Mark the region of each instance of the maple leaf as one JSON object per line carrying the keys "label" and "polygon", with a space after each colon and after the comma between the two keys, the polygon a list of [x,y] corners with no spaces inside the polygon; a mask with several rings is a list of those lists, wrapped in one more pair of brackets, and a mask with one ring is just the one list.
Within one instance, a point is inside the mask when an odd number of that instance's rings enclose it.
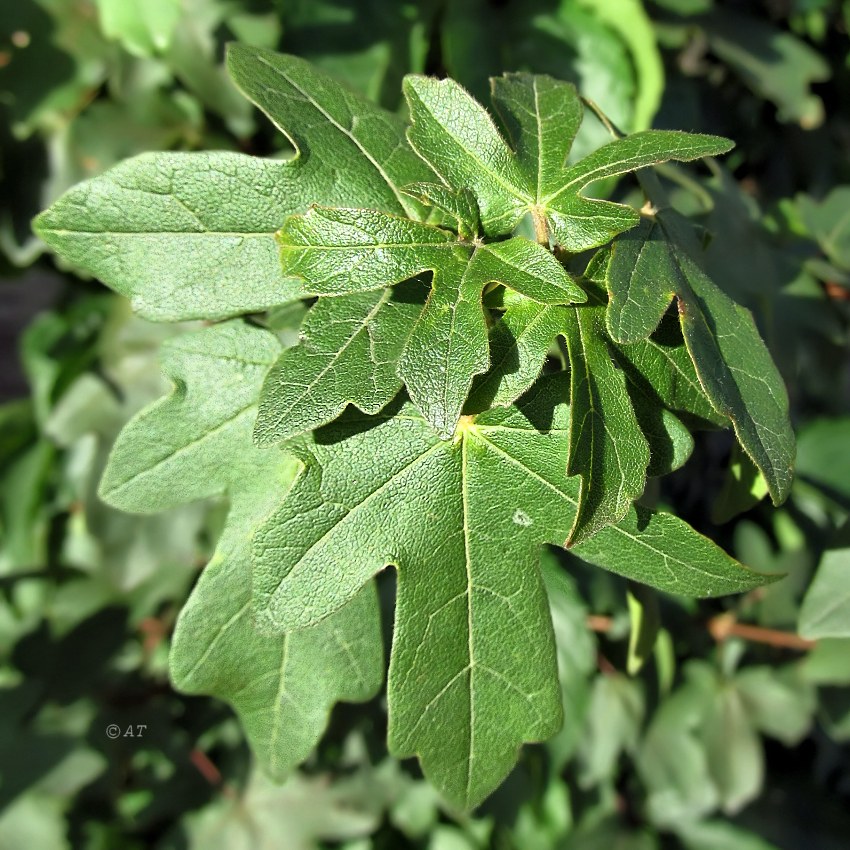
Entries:
{"label": "maple leaf", "polygon": [[[374,695],[383,679],[383,658],[375,590],[368,585],[338,612],[313,628],[267,638],[253,628],[249,574],[251,532],[270,513],[291,484],[298,465],[285,454],[253,448],[251,433],[261,381],[281,349],[274,335],[236,320],[173,339],[163,347],[163,369],[175,386],[173,393],[140,412],[124,429],[114,447],[100,489],[107,503],[129,512],[157,512],[182,503],[226,492],[232,504],[217,548],[179,617],[170,658],[172,680],[183,692],[215,695],[233,704],[259,760],[271,775],[280,778],[308,756],[324,729],[330,707],[339,700],[362,701]],[[317,680],[315,669],[324,671]]]}
{"label": "maple leaf", "polygon": [[[288,444],[305,466],[281,505],[254,533],[254,608],[258,626],[268,632],[311,626],[345,605],[375,573],[391,563],[398,568],[398,596],[388,692],[390,749],[398,756],[419,755],[426,775],[452,802],[472,808],[493,790],[514,764],[519,745],[553,735],[562,720],[550,618],[538,567],[541,543],[561,544],[572,526],[578,502],[578,481],[564,477],[570,416],[565,374],[542,379],[518,405],[462,420],[454,440],[442,441],[412,405],[398,401],[375,418],[351,412],[328,426]],[[747,590],[770,579],[747,570],[683,522],[670,515],[633,507],[619,524],[605,528],[574,550],[580,558],[667,591],[704,596]]]}
{"label": "maple leaf", "polygon": [[676,297],[682,334],[702,388],[715,410],[731,422],[741,445],[763,475],[774,504],[780,504],[788,495],[793,479],[795,441],[788,414],[789,407],[786,388],[749,311],[733,302],[703,271],[697,260],[701,252],[691,226],[670,207],[659,181],[650,174],[640,177],[654,203],[656,214],[643,220],[640,227],[613,245],[605,279],[611,297],[606,321],[612,338],[623,343],[637,342],[652,333],[672,300]]}
{"label": "maple leaf", "polygon": [[[431,294],[412,328],[398,359],[398,376],[403,380],[413,402],[444,439],[452,436],[474,376],[489,368],[487,327],[480,294],[489,282],[499,282],[542,303],[566,303],[585,300],[585,295],[550,252],[522,236],[489,244],[465,240],[448,230],[370,210],[313,208],[304,215],[291,217],[279,233],[285,274],[303,279],[303,295],[338,296],[381,289],[428,271],[433,272]],[[275,395],[267,403],[270,409],[278,405]],[[290,431],[283,422],[283,433]],[[264,429],[263,439],[270,440]]]}
{"label": "maple leaf", "polygon": [[[165,350],[165,368],[176,389],[130,422],[116,445],[100,489],[105,500],[126,510],[157,511],[186,500],[226,495],[231,507],[218,547],[179,619],[171,659],[172,677],[186,691],[216,694],[233,703],[264,766],[278,777],[309,753],[335,700],[367,700],[381,684],[382,649],[372,575],[390,564],[398,568],[398,596],[388,692],[390,748],[399,756],[417,755],[436,787],[461,807],[476,806],[512,768],[519,746],[554,734],[562,714],[549,609],[537,565],[542,544],[569,544],[586,561],[668,592],[705,596],[748,590],[773,579],[747,570],[678,518],[632,506],[647,478],[683,463],[693,445],[687,425],[733,421],[740,440],[781,497],[790,481],[787,399],[751,321],[706,279],[671,215],[659,210],[649,236],[636,209],[582,195],[593,182],[671,159],[688,160],[729,150],[728,139],[651,130],[613,141],[576,163],[567,160],[584,111],[574,87],[542,76],[508,75],[493,82],[493,100],[505,131],[456,83],[411,76],[404,81],[411,126],[361,99],[300,59],[237,46],[227,56],[236,85],[283,131],[296,153],[290,160],[261,160],[236,154],[157,154],[131,161],[65,194],[35,225],[56,251],[128,296],[143,315],[156,319],[225,318],[313,298],[295,347],[283,350],[275,334],[236,320],[181,337]],[[629,229],[635,230],[595,255],[580,285],[568,274],[569,253],[601,246]],[[569,370],[539,377],[556,338],[565,342]],[[681,306],[681,335],[668,342],[668,304],[675,293]],[[611,286],[608,309],[598,282]]]}
{"label": "maple leaf", "polygon": [[584,274],[584,286],[590,299],[587,304],[572,308],[537,304],[519,296],[508,299],[504,313],[491,330],[492,369],[473,388],[471,406],[476,409],[510,404],[537,379],[554,340],[564,337],[573,378],[569,389],[572,408],[568,473],[582,476],[580,506],[567,542],[570,546],[624,516],[631,502],[642,494],[647,473],[662,474],[683,463],[690,451],[692,439],[673,411],[683,413],[693,424],[714,426],[726,424],[727,419],[715,411],[705,394],[686,348],[668,330],[662,339],[649,338],[627,345],[616,345],[607,338],[605,297],[596,282],[604,280],[611,257],[606,249],[596,253]]}
{"label": "maple leaf", "polygon": [[227,67],[240,90],[269,116],[296,150],[290,160],[267,160],[235,153],[152,153],[133,158],[69,190],[34,222],[35,230],[54,251],[130,299],[136,312],[153,320],[218,319],[267,309],[298,297],[290,282],[282,278],[274,235],[289,214],[305,211],[311,203],[367,207],[416,217],[422,207],[399,189],[404,184],[433,178],[432,172],[405,142],[403,121],[353,93],[303,59],[240,45],[229,45]]}
{"label": "maple leaf", "polygon": [[574,86],[542,75],[508,74],[493,80],[493,99],[514,146],[510,148],[486,110],[455,82],[411,75],[405,78],[404,89],[413,123],[407,133],[412,146],[450,187],[474,192],[484,233],[489,237],[511,233],[525,214],[532,216],[539,242],[553,241],[569,251],[578,252],[604,244],[614,236],[638,224],[638,212],[625,205],[585,198],[580,192],[593,182],[671,160],[685,161],[729,151],[733,143],[721,137],[650,129],[610,142],[573,165],[567,165],[567,157],[583,117],[583,106]]}

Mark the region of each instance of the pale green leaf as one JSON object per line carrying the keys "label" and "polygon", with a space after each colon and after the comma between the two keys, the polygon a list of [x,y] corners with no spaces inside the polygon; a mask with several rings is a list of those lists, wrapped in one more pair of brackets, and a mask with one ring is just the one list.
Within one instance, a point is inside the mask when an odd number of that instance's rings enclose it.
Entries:
{"label": "pale green leaf", "polygon": [[327,773],[315,775],[295,774],[283,785],[272,782],[259,771],[252,771],[243,789],[233,795],[219,795],[212,802],[189,815],[186,826],[190,850],[288,850],[316,850],[327,842],[337,846],[352,839],[372,834],[380,825],[383,814],[392,793],[375,770],[362,768],[341,776],[334,776]]}
{"label": "pale green leaf", "polygon": [[735,686],[740,694],[753,725],[765,734],[777,739],[789,747],[797,746],[810,732],[816,706],[815,691],[802,675],[798,665],[787,665],[783,667],[755,666],[744,668],[735,676]]}
{"label": "pale green leaf", "polygon": [[736,813],[759,794],[763,786],[765,769],[763,748],[741,693],[736,688],[718,680],[714,691],[706,706],[700,729],[700,738],[706,750],[709,771],[718,790],[721,808],[728,814]]}
{"label": "pale green leaf", "polygon": [[609,0],[603,4],[592,0],[580,0],[581,4],[617,33],[629,49],[636,73],[636,88],[632,129],[640,130],[649,127],[660,105],[664,89],[664,67],[653,24],[641,0]]}
{"label": "pale green leaf", "polygon": [[807,195],[799,195],[796,199],[796,204],[803,222],[809,232],[832,263],[843,269],[850,269],[850,215],[847,211],[850,206],[850,186],[836,186],[819,203]]}
{"label": "pale green leaf", "polygon": [[780,850],[777,846],[758,835],[727,821],[717,820],[703,820],[677,825],[676,833],[686,850],[718,850],[718,848],[728,848],[732,850]]}
{"label": "pale green leaf", "polygon": [[722,524],[757,505],[768,493],[767,482],[747,454],[735,443],[732,449],[722,488],[712,508],[712,521],[716,524]]}
{"label": "pale green leaf", "polygon": [[399,186],[417,180],[427,180],[431,172],[406,145],[402,121],[356,95],[302,60],[244,46],[232,46],[228,55],[229,69],[238,86],[273,119],[297,150],[291,160],[264,160],[233,153],[144,154],[72,189],[35,220],[35,229],[48,245],[70,263],[90,273],[132,300],[134,308],[145,317],[165,322],[194,318],[218,319],[262,310],[297,298],[297,286],[282,277],[274,234],[291,214],[305,211],[311,203],[369,207],[399,214],[416,212],[416,202],[400,193]]}
{"label": "pale green leaf", "polygon": [[799,614],[799,629],[802,636],[810,639],[850,637],[850,526],[845,526],[838,534],[829,549],[824,553],[815,576],[804,597]]}
{"label": "pale green leaf", "polygon": [[103,34],[108,38],[120,41],[127,51],[135,56],[146,57],[163,52],[168,48],[181,13],[180,0],[97,0]]}
{"label": "pale green leaf", "polygon": [[806,130],[816,127],[824,120],[824,105],[819,96],[812,92],[811,83],[827,81],[831,75],[831,68],[825,57],[814,47],[792,33],[779,28],[769,20],[739,13],[731,9],[716,9],[703,23],[706,38],[712,51],[737,74],[752,91],[775,104],[779,121],[797,123]]}
{"label": "pale green leaf", "polygon": [[646,661],[653,653],[660,628],[660,614],[657,594],[642,585],[632,584],[627,591],[627,605],[629,613],[630,623],[628,651],[626,668],[629,675],[634,676],[639,673]]}
{"label": "pale green leaf", "polygon": [[711,683],[691,677],[674,692],[663,700],[653,715],[635,760],[639,774],[647,789],[647,812],[652,822],[662,828],[690,822],[705,816],[719,805],[719,793],[710,774],[707,754],[699,736],[699,729],[707,705],[711,698]]}
{"label": "pale green leaf", "polygon": [[[330,708],[338,700],[366,700],[379,689],[383,673],[380,627],[374,589],[366,586],[347,607],[310,629],[269,639],[255,631],[252,619],[250,571],[250,541],[253,528],[270,513],[286,492],[296,472],[298,463],[276,450],[264,451],[251,446],[251,434],[261,382],[281,348],[274,334],[236,320],[172,339],[163,349],[163,369],[175,386],[173,393],[145,409],[127,424],[115,444],[100,490],[109,503],[128,511],[151,512],[227,491],[232,504],[216,551],[180,615],[169,660],[175,685],[186,692],[215,695],[234,705],[261,765],[278,779],[310,754],[325,726]],[[315,669],[324,670],[317,682]]]}
{"label": "pale green leaf", "polygon": [[581,763],[579,782],[584,788],[610,781],[616,773],[619,758],[624,751],[632,754],[636,750],[646,707],[642,683],[618,673],[599,677],[594,680],[587,724],[578,756]]}
{"label": "pale green leaf", "polygon": [[809,484],[813,485],[844,507],[850,507],[850,453],[846,450],[850,442],[850,416],[816,418],[801,428],[799,433],[797,466],[799,478]]}
{"label": "pale green leaf", "polygon": [[244,473],[233,446],[251,450],[250,436],[256,412],[259,389],[266,373],[280,352],[280,345],[273,334],[236,320],[193,333],[182,335],[162,345],[162,369],[175,385],[173,393],[142,411],[127,424],[114,446],[100,486],[100,495],[113,507],[136,512],[156,512],[180,503],[216,495]]}
{"label": "pale green leaf", "polygon": [[845,687],[850,685],[850,639],[844,638],[825,638],[818,641],[814,648],[810,651],[801,666],[801,673],[805,681],[818,685],[837,686]]}

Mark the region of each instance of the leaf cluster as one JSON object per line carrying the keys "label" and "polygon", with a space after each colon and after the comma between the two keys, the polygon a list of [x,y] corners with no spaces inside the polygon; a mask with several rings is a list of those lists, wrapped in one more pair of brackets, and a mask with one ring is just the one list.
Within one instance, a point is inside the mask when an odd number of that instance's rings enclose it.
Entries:
{"label": "leaf cluster", "polygon": [[[428,778],[456,805],[475,807],[511,769],[520,744],[550,737],[562,723],[553,636],[537,565],[541,544],[570,545],[581,559],[669,592],[708,596],[746,590],[767,582],[671,515],[634,506],[648,478],[685,462],[691,437],[685,423],[730,424],[778,504],[790,488],[793,451],[784,387],[748,313],[732,303],[700,269],[698,244],[651,184],[649,213],[582,193],[591,183],[670,160],[690,160],[729,149],[727,140],[672,131],[646,131],[615,139],[576,162],[568,157],[584,111],[574,87],[543,76],[507,75],[493,81],[493,102],[502,125],[456,83],[414,76],[405,79],[410,126],[346,90],[303,60],[246,47],[232,47],[228,67],[237,85],[284,132],[297,154],[286,162],[226,153],[144,155],[71,190],[36,220],[36,231],[55,251],[128,297],[141,315],[159,320],[222,319],[269,310],[265,328],[236,318],[170,342],[163,366],[175,390],[127,424],[113,450],[99,493],[115,508],[148,513],[226,492],[232,506],[215,554],[180,618],[172,654],[172,675],[180,688],[224,696],[234,704],[266,769],[277,775],[307,756],[334,701],[369,699],[381,685],[382,655],[373,576],[390,563],[400,572],[389,680],[389,746],[396,755],[418,755]],[[299,343],[284,349],[274,331],[275,310],[310,301]],[[677,298],[680,327],[663,320],[672,297]],[[566,350],[548,357],[559,338]],[[309,674],[322,669],[321,689]]]}

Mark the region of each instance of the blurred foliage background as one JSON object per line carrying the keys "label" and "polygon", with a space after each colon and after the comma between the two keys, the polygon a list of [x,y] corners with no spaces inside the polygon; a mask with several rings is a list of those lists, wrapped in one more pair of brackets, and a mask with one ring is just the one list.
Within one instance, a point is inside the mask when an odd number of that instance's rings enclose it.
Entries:
{"label": "blurred foliage background", "polygon": [[[0,849],[249,848],[607,850],[846,849],[850,826],[850,362],[850,0],[77,0],[5,0],[0,11],[0,573]],[[730,135],[739,145],[722,165],[664,169],[677,207],[705,227],[708,272],[728,293],[751,309],[788,385],[799,442],[798,480],[789,503],[777,510],[763,504],[759,482],[726,433],[700,434],[692,460],[651,495],[757,570],[787,573],[785,580],[742,597],[700,602],[644,593],[559,551],[544,553],[567,717],[562,733],[545,745],[529,747],[507,783],[472,817],[446,811],[412,762],[397,763],[385,755],[385,704],[336,707],[327,733],[307,764],[280,787],[258,775],[230,709],[215,700],[180,696],[167,683],[167,651],[174,619],[216,540],[224,506],[196,503],[154,518],[123,515],[98,502],[94,490],[111,444],[126,419],[165,390],[157,362],[158,345],[175,330],[132,318],[125,302],[45,257],[28,221],[70,185],[146,150],[230,149],[271,156],[284,154],[280,135],[237,94],[221,67],[224,44],[232,39],[306,56],[391,110],[401,109],[400,80],[409,71],[453,76],[486,102],[489,75],[525,69],[573,81],[624,129],[663,127]],[[576,154],[605,142],[604,128],[587,121]],[[654,649],[639,645],[654,623],[660,627]],[[381,587],[388,613],[394,596],[390,577]]]}

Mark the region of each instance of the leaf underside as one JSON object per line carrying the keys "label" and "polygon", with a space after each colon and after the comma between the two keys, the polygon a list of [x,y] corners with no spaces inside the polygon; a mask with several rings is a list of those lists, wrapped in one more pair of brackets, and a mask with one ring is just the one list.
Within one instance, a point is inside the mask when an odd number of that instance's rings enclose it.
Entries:
{"label": "leaf underside", "polygon": [[[347,606],[314,628],[269,639],[257,632],[253,625],[249,575],[251,538],[254,527],[272,511],[291,485],[298,468],[296,460],[275,450],[265,451],[251,446],[251,433],[261,381],[281,349],[273,334],[235,320],[174,339],[164,350],[164,370],[175,386],[173,393],[140,413],[124,429],[114,447],[101,486],[102,496],[112,505],[128,511],[152,512],[226,491],[231,508],[215,552],[179,617],[170,658],[173,683],[184,692],[212,694],[232,703],[260,761],[271,775],[280,778],[308,756],[325,728],[330,707],[339,700],[362,701],[374,695],[383,680],[383,656],[376,598],[372,586],[364,587]],[[316,668],[324,671],[317,681]]]}

